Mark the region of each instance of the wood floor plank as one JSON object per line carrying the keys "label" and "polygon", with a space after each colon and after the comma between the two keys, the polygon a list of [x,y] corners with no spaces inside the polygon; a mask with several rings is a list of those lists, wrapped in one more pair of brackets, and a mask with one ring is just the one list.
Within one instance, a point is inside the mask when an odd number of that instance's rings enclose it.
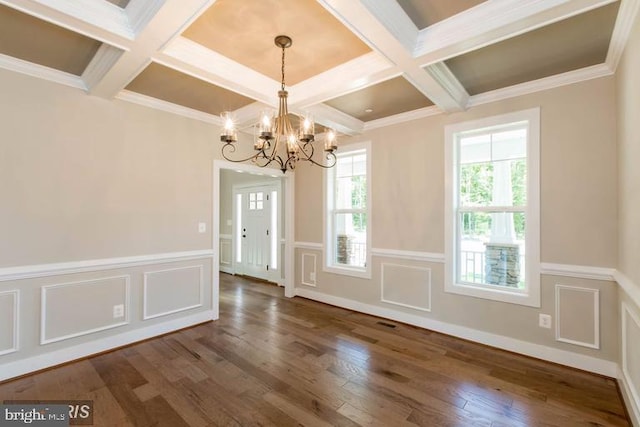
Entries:
{"label": "wood floor plank", "polygon": [[0,385],[0,400],[94,400],[94,426],[119,426],[299,426],[541,426],[564,427],[593,426],[629,426],[614,380],[521,356],[419,328],[299,298],[285,298],[281,287],[223,274],[220,278],[220,319]]}

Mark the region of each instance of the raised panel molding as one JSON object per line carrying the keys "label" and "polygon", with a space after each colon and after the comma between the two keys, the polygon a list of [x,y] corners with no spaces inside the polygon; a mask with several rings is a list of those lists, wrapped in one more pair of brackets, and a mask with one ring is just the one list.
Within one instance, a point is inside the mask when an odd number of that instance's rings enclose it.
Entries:
{"label": "raised panel molding", "polygon": [[[301,256],[301,284],[308,286],[316,287],[317,261],[317,254],[303,253]],[[307,260],[312,260],[312,268],[310,269],[307,268]]]}
{"label": "raised panel molding", "polygon": [[[429,268],[387,263],[381,263],[381,302],[409,308],[427,312],[431,312],[431,269]],[[397,272],[402,269],[406,270],[406,274],[414,275],[419,272],[423,272],[424,276],[418,280],[407,280],[403,279],[397,280],[390,286],[399,287],[405,285],[412,284],[416,286],[424,285],[424,289],[417,289],[417,293],[411,294],[412,289],[405,289],[405,293],[410,294],[407,301],[394,300],[392,296],[384,297],[392,292],[386,292],[387,280],[387,273],[391,276],[393,269]],[[418,305],[418,301],[426,299],[426,303],[422,305]]]}
{"label": "raised panel molding", "polygon": [[[147,320],[172,314],[204,306],[203,301],[204,296],[203,287],[203,265],[197,265],[195,266],[190,266],[159,270],[149,271],[144,273],[143,295],[143,320]],[[151,313],[149,304],[153,297],[152,290],[154,286],[158,287],[166,293],[165,297],[169,302],[160,305],[166,306],[164,310]],[[197,280],[189,284],[188,279],[181,281],[175,280],[178,272],[184,272],[187,270],[196,270],[197,274]],[[193,291],[197,291],[197,298],[186,298],[183,305],[177,304],[172,306],[168,303],[174,303],[184,297],[191,286]],[[164,275],[171,279],[170,289],[161,282],[155,285],[153,284],[153,276],[160,276]],[[175,292],[172,295],[171,291]]]}
{"label": "raised panel molding", "polygon": [[[129,324],[130,318],[130,275],[121,275],[118,276],[107,277],[41,286],[41,305],[40,344],[42,345],[78,337],[94,333],[101,331],[115,328]],[[56,292],[57,289],[62,289],[72,287],[93,287],[100,286],[102,282],[116,281],[114,280],[121,280],[123,295],[120,301],[124,306],[124,317],[122,321],[112,322],[101,322],[104,324],[84,329],[83,328],[88,319],[77,319],[78,330],[76,331],[56,336],[48,336],[49,304],[50,299],[48,295]],[[64,316],[71,316],[79,307],[76,302],[72,302],[64,312]],[[103,313],[103,311],[97,310],[97,307],[105,301],[100,298],[94,298],[94,302],[91,303],[96,313]],[[111,313],[112,308],[111,304],[106,310]],[[55,318],[60,318],[63,316],[55,316]],[[115,320],[111,318],[108,320]]]}
{"label": "raised panel molding", "polygon": [[[572,344],[589,348],[600,349],[600,333],[599,328],[600,320],[599,297],[599,290],[590,288],[563,285],[557,284],[555,289],[556,299],[555,315],[556,319],[555,337],[556,341]],[[563,310],[568,310],[576,307],[579,302],[575,298],[580,294],[591,294],[591,300],[588,304],[590,307],[582,307],[581,313],[588,318],[593,318],[592,322],[593,333],[590,341],[581,340],[578,336],[571,336],[571,331],[563,331]],[[577,323],[584,326],[587,320],[583,321],[577,320]],[[574,301],[571,301],[570,294],[574,292]],[[564,298],[568,300],[567,305],[563,305]],[[591,307],[592,312],[586,312]]]}
{"label": "raised panel molding", "polygon": [[20,333],[19,324],[19,290],[13,290],[7,291],[0,292],[0,301],[4,299],[11,300],[8,304],[12,307],[11,312],[11,319],[12,327],[7,329],[7,325],[3,325],[6,329],[11,331],[11,346],[6,348],[0,348],[0,356],[18,351],[19,347],[19,331]]}

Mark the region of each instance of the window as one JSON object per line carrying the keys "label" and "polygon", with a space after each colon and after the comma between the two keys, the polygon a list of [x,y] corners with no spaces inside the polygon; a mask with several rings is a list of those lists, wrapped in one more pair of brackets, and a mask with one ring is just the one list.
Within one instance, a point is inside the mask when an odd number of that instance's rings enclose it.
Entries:
{"label": "window", "polygon": [[325,221],[325,270],[337,273],[370,278],[370,179],[369,144],[359,144],[347,147],[348,151],[338,154],[336,166],[325,171],[325,204],[326,210]]}
{"label": "window", "polygon": [[540,295],[539,288],[539,108],[448,126],[445,131],[447,188],[446,201],[446,290],[450,292],[532,306],[539,306]]}

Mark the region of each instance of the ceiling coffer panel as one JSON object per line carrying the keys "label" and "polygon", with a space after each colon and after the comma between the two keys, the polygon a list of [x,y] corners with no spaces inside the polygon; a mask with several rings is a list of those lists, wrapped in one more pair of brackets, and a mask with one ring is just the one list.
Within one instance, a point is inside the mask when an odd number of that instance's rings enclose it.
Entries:
{"label": "ceiling coffer panel", "polygon": [[224,111],[232,111],[245,106],[254,102],[252,99],[161,65],[152,63],[129,84],[125,89],[186,107],[211,114],[218,115]]}
{"label": "ceiling coffer panel", "polygon": [[0,4],[0,53],[78,76],[82,74],[100,47],[100,42],[49,23]]}
{"label": "ceiling coffer panel", "polygon": [[466,54],[447,60],[446,64],[462,84],[470,95],[478,94],[603,63],[606,57],[620,2],[616,2],[593,10]]}
{"label": "ceiling coffer panel", "polygon": [[355,92],[327,101],[326,104],[358,119],[364,121],[369,121],[433,105],[433,103],[404,78],[400,76],[365,88]]}
{"label": "ceiling coffer panel", "polygon": [[465,11],[482,3],[487,0],[465,0],[443,1],[407,0],[397,0],[399,4],[405,12],[419,29],[423,29],[429,26]]}
{"label": "ceiling coffer panel", "polygon": [[281,81],[281,52],[274,44],[275,35],[285,34],[293,39],[293,44],[286,52],[286,84],[293,85],[369,52],[370,48],[345,27],[315,0],[218,0],[206,11],[184,32],[183,36],[277,81]]}

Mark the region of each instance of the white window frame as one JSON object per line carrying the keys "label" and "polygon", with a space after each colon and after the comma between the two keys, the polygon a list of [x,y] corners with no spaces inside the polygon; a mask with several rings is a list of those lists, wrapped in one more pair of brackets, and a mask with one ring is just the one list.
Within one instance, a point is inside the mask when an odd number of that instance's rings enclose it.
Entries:
{"label": "white window frame", "polygon": [[323,271],[338,274],[370,279],[371,277],[371,247],[372,249],[371,236],[372,223],[371,208],[372,204],[371,191],[372,186],[371,179],[371,143],[369,141],[340,147],[340,152],[335,154],[338,158],[352,155],[359,151],[366,151],[366,164],[367,200],[365,212],[367,217],[366,237],[367,241],[365,267],[348,266],[338,265],[334,263],[333,234],[333,213],[335,172],[335,168],[324,169],[324,181],[323,185],[324,201],[324,220],[323,224],[324,232]]}
{"label": "white window frame", "polygon": [[[511,113],[445,126],[445,292],[535,307],[540,307],[540,140],[540,108],[535,108]],[[458,231],[456,227],[458,178],[457,161],[458,151],[457,135],[464,132],[499,126],[522,121],[528,121],[527,144],[527,193],[525,247],[525,289],[511,289],[498,286],[464,283],[457,283],[457,257]]]}

